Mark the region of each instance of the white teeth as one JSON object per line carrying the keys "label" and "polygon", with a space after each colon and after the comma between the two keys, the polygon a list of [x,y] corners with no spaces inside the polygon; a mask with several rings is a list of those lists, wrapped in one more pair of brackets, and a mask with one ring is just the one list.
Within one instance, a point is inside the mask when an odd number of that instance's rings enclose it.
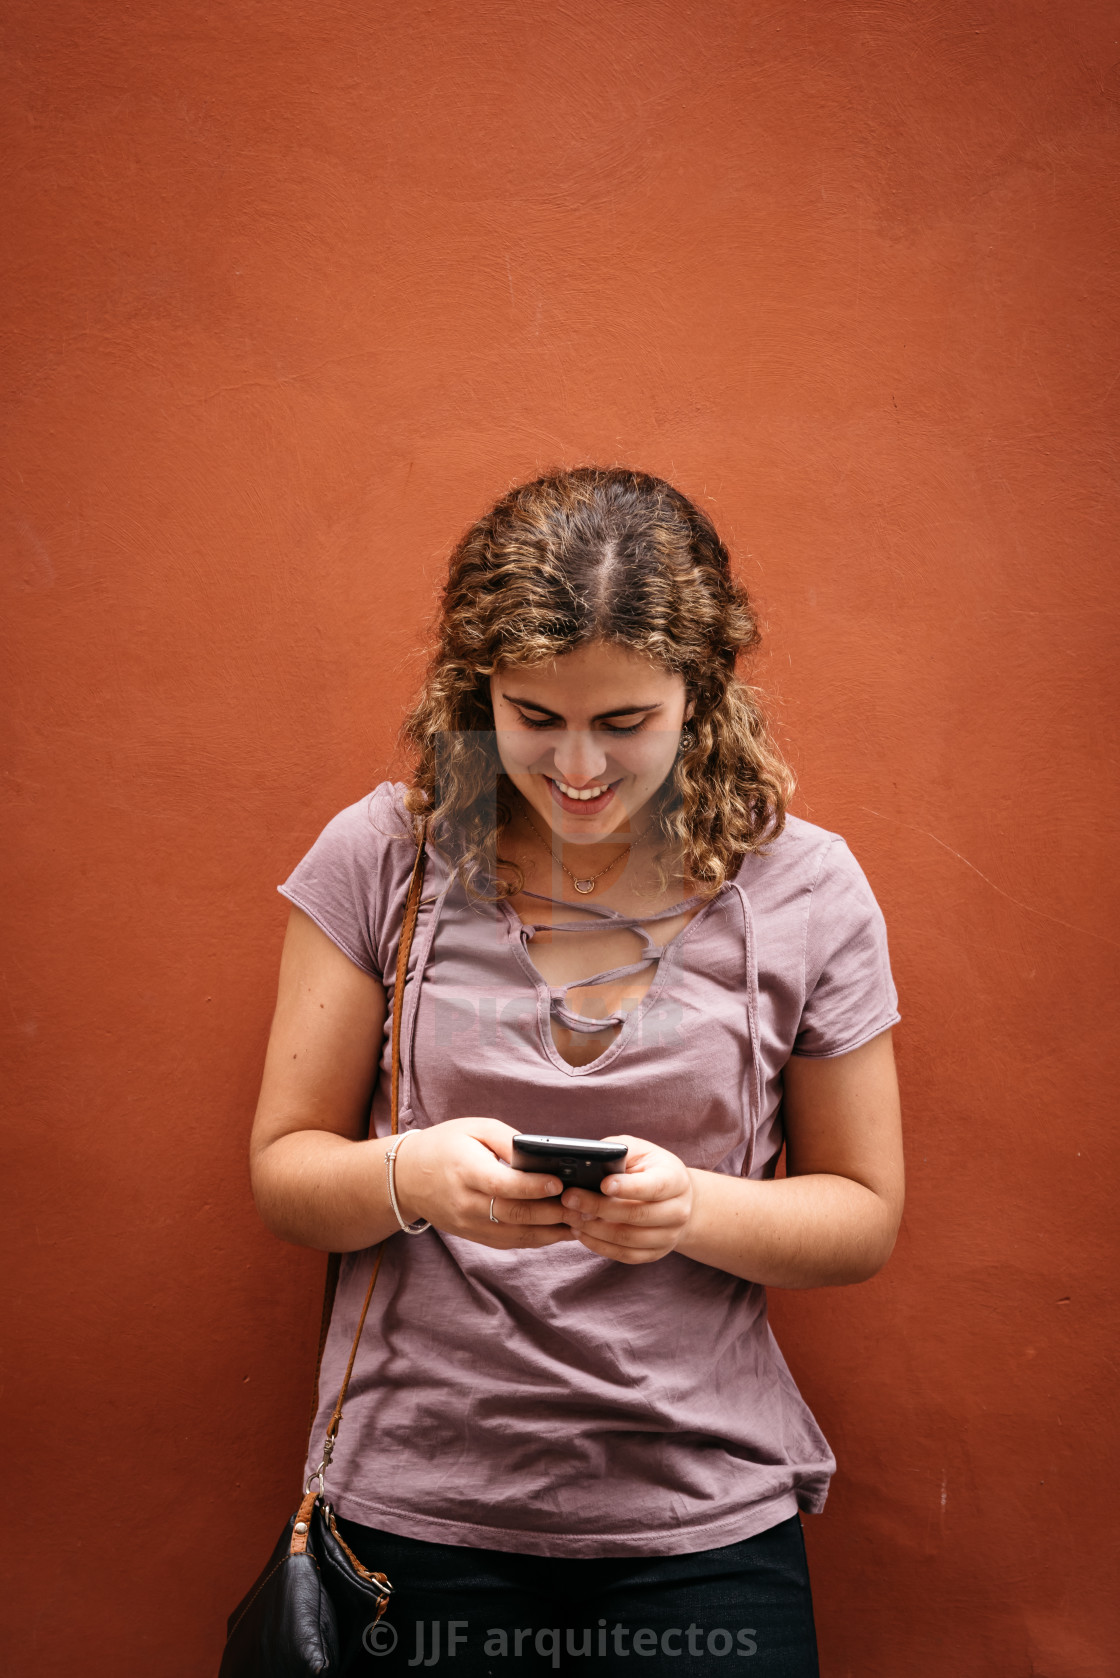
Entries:
{"label": "white teeth", "polygon": [[558,779],[555,783],[564,795],[574,800],[587,801],[602,795],[609,789],[606,785],[580,789],[573,788]]}

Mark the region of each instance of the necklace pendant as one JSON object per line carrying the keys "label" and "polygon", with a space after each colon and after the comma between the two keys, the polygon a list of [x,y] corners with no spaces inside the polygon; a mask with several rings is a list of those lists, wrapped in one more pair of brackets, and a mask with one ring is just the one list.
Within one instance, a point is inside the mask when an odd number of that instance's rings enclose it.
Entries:
{"label": "necklace pendant", "polygon": [[573,879],[574,889],[585,896],[594,892],[596,882],[594,878],[588,879]]}

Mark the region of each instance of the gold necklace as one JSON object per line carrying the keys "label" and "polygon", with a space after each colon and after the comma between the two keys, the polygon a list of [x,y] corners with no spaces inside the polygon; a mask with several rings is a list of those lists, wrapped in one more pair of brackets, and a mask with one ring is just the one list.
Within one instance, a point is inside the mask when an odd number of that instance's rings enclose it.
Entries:
{"label": "gold necklace", "polygon": [[534,834],[560,864],[563,871],[571,880],[576,891],[583,895],[588,895],[594,892],[597,882],[601,878],[629,855],[636,841],[628,844],[625,849],[602,869],[592,876],[579,877],[572,872],[563,861],[562,856],[558,856],[552,844],[543,837],[526,808],[526,819]]}

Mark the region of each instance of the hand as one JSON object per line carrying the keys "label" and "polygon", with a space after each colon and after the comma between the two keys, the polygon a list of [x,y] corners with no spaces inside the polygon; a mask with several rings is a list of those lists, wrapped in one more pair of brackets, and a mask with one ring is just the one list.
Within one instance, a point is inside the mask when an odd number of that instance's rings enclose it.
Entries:
{"label": "hand", "polygon": [[[442,1231],[500,1250],[544,1246],[577,1239],[557,1199],[563,1186],[557,1178],[545,1174],[516,1171],[510,1164],[515,1129],[487,1117],[466,1117],[407,1133],[394,1162],[397,1197],[406,1223],[424,1217]],[[499,1223],[490,1221],[491,1198]]]}
{"label": "hand", "polygon": [[673,1153],[632,1136],[611,1136],[603,1140],[626,1143],[629,1149],[624,1171],[604,1178],[599,1193],[585,1189],[567,1189],[561,1199],[577,1239],[591,1251],[623,1263],[640,1264],[658,1259],[675,1249],[683,1237],[692,1212],[693,1183],[688,1167]]}

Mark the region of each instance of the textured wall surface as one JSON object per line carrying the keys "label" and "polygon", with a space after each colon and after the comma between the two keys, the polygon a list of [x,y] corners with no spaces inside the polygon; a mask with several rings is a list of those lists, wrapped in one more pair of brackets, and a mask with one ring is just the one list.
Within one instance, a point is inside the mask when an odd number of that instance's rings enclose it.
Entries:
{"label": "textured wall surface", "polygon": [[778,1337],[841,1462],[827,1512],[806,1522],[826,1678],[1101,1678],[1115,1670],[1115,1378],[1107,1359],[1115,1202],[1116,764],[1117,126],[1120,28],[1104,0],[850,4],[845,0],[480,0],[100,4],[7,0],[3,624],[9,701],[5,771],[6,1290],[18,1308],[8,1364],[9,1496],[34,1493],[39,1515],[14,1527],[28,1569],[4,1649],[12,1678],[190,1678],[215,1670],[224,1616],[262,1563],[297,1489],[323,1259],[275,1242],[255,1221],[244,1159],[286,910],[273,890],[331,814],[385,775],[450,541],[506,485],[556,463],[625,460],[671,477],[710,508],[763,607],[769,633],[760,672],[800,779],[799,812],[846,835],[885,907],[900,993],[910,1199],[895,1259],[863,1288],[772,1297]]}

